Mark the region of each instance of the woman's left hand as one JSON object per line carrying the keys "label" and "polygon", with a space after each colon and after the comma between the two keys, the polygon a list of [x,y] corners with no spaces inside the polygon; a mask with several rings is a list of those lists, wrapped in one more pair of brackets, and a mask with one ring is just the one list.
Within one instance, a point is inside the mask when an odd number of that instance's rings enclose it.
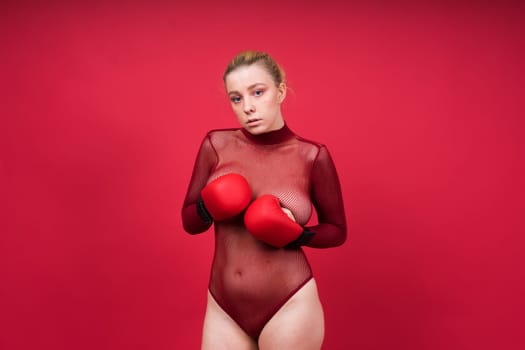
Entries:
{"label": "woman's left hand", "polygon": [[281,208],[287,215],[292,221],[296,222],[296,220],[294,216],[290,210],[286,208],[282,207]]}

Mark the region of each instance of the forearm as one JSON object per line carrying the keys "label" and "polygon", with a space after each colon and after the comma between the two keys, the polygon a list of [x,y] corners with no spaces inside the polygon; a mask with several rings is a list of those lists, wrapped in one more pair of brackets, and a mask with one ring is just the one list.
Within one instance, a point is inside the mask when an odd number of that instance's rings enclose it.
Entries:
{"label": "forearm", "polygon": [[202,218],[197,209],[197,203],[193,203],[187,205],[182,208],[182,221],[184,230],[190,234],[195,234],[202,233],[208,230],[212,226],[212,221],[206,221]]}
{"label": "forearm", "polygon": [[342,245],[346,240],[347,235],[347,231],[346,224],[343,223],[339,224],[325,223],[321,223],[317,225],[304,227],[306,230],[312,232],[313,234],[309,240],[309,241],[302,245],[315,248],[325,248],[336,247]]}
{"label": "forearm", "polygon": [[181,212],[183,227],[185,231],[191,234],[196,234],[204,232],[210,228],[212,224],[211,220],[204,218],[199,214],[198,205],[200,199],[200,193],[203,187],[205,186],[211,170],[217,161],[217,156],[212,146],[208,134],[202,142],[194,166],[193,171]]}
{"label": "forearm", "polygon": [[341,188],[338,175],[333,162],[327,149],[324,147],[320,150],[312,171],[312,200],[318,216],[318,224],[306,228],[314,233],[310,240],[304,245],[317,248],[328,248],[342,245],[346,241],[347,231],[346,219]]}

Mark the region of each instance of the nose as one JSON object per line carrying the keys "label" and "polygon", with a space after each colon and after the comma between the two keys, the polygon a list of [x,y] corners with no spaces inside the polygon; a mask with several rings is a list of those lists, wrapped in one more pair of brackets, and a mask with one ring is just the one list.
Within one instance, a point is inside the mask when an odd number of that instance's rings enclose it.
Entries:
{"label": "nose", "polygon": [[244,101],[243,109],[245,113],[246,114],[248,115],[253,113],[254,111],[255,113],[255,107],[252,100],[248,98],[245,98]]}

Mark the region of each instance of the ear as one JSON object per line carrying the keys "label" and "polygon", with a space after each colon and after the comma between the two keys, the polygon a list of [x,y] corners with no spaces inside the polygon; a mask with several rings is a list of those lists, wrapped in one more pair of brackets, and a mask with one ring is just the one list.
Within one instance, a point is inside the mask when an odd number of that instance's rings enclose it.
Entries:
{"label": "ear", "polygon": [[287,87],[285,83],[281,83],[278,87],[278,99],[279,103],[282,103],[284,100],[286,96]]}

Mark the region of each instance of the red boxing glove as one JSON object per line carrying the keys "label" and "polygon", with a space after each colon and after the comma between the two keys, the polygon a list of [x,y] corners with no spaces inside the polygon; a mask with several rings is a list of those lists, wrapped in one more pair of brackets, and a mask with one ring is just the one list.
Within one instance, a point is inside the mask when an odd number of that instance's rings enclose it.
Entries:
{"label": "red boxing glove", "polygon": [[214,220],[219,221],[234,217],[242,212],[248,205],[251,199],[251,192],[250,187],[247,181],[241,174],[231,173],[219,177],[208,184],[201,191],[201,196],[205,209]]}
{"label": "red boxing glove", "polygon": [[282,209],[278,198],[272,195],[267,194],[256,199],[248,208],[244,217],[244,222],[247,229],[254,237],[271,245],[279,248],[283,247],[299,238],[303,232],[303,228],[291,219],[288,216]]}

